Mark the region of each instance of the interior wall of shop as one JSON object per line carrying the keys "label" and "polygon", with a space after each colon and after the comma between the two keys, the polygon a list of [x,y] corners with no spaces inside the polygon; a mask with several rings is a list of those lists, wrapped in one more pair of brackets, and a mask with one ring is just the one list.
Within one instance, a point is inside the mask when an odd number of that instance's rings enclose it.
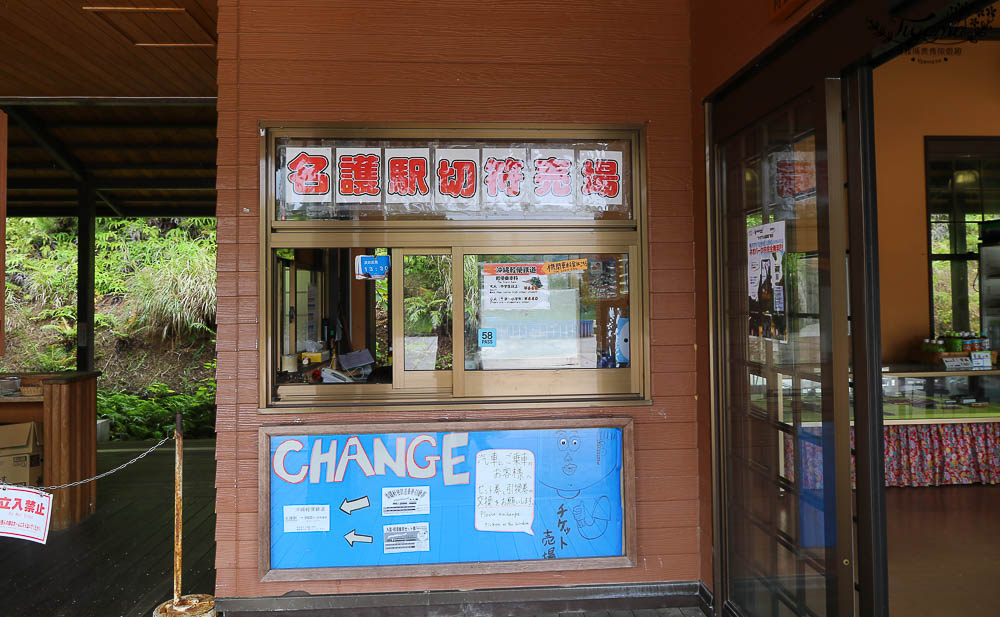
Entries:
{"label": "interior wall of shop", "polygon": [[[699,0],[692,3],[692,146],[693,174],[695,258],[700,267],[696,285],[696,314],[707,317],[709,310],[708,279],[704,267],[708,259],[705,163],[706,157],[704,100],[755,58],[760,55],[823,4],[824,0],[810,0],[782,22],[770,22],[767,4],[726,0]],[[708,369],[710,344],[707,320],[701,319],[697,335],[698,367],[706,367],[698,372],[697,392],[700,401],[698,429],[699,433],[700,505],[699,517],[708,532],[701,535],[701,553],[706,556],[712,555],[713,545],[711,530],[712,513],[711,430],[709,401],[711,393],[711,375]],[[712,559],[706,557],[701,560],[701,579],[711,589],[713,580]]]}
{"label": "interior wall of shop", "polygon": [[[874,95],[877,187],[883,362],[904,362],[921,339],[931,336],[930,313],[931,309],[925,181],[924,137],[929,136],[1000,136],[1000,43],[961,44],[962,54],[934,64],[918,63],[913,56],[901,55],[874,70]],[[925,63],[930,56],[920,56]]]}
{"label": "interior wall of shop", "polygon": [[[516,0],[502,6],[444,0],[414,9],[407,3],[385,0],[356,4],[303,0],[292,9],[283,0],[219,0],[218,234],[217,597],[278,596],[294,589],[319,594],[637,582],[710,580],[706,509],[698,504],[710,486],[702,423],[706,397],[699,404],[697,343],[706,340],[704,322],[696,317],[696,283],[705,277],[695,266],[695,219],[692,188],[692,120],[690,16],[687,0],[639,0],[612,7],[599,3],[573,7]],[[358,122],[543,122],[632,123],[647,127],[653,406],[559,410],[563,416],[623,415],[636,421],[638,564],[627,569],[399,579],[279,583],[258,581],[258,427],[267,424],[498,418],[552,417],[553,410],[466,411],[268,415],[258,413],[258,364],[259,146],[258,122],[263,121]]]}

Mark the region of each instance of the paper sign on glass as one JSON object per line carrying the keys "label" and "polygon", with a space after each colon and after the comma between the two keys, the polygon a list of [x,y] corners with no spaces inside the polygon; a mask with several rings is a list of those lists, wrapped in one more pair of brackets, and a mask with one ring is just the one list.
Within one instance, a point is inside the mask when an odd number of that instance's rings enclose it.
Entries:
{"label": "paper sign on glass", "polygon": [[52,495],[32,488],[16,486],[6,486],[0,493],[0,536],[26,540],[42,544],[46,543],[50,525]]}
{"label": "paper sign on glass", "polygon": [[574,189],[574,176],[575,158],[574,151],[570,149],[532,149],[530,153],[531,167],[531,203],[535,205],[573,205],[576,195]]}
{"label": "paper sign on glass", "polygon": [[429,148],[385,148],[384,153],[385,162],[384,183],[385,203],[428,203],[432,202],[431,189],[433,183],[430,154]]}
{"label": "paper sign on glass", "polygon": [[435,154],[434,181],[435,187],[434,202],[438,204],[466,206],[460,209],[465,210],[467,206],[476,206],[479,204],[480,181],[480,149],[436,149]]}
{"label": "paper sign on glass", "polygon": [[532,264],[483,264],[483,308],[488,310],[503,309],[549,309],[549,279],[542,262]]}
{"label": "paper sign on glass", "polygon": [[336,189],[337,203],[377,203],[381,201],[381,183],[382,179],[381,164],[382,160],[381,148],[336,148]]}
{"label": "paper sign on glass", "polygon": [[483,148],[482,153],[482,177],[483,195],[482,200],[484,205],[511,204],[528,203],[528,188],[530,184],[528,160],[526,148]]}
{"label": "paper sign on glass", "polygon": [[285,165],[282,171],[282,181],[284,185],[284,200],[289,203],[332,203],[334,171],[332,161],[332,148],[285,147]]}
{"label": "paper sign on glass", "polygon": [[623,204],[622,189],[622,151],[613,151],[587,150],[578,152],[577,171],[579,194],[579,203],[601,209],[609,205],[619,205]]}

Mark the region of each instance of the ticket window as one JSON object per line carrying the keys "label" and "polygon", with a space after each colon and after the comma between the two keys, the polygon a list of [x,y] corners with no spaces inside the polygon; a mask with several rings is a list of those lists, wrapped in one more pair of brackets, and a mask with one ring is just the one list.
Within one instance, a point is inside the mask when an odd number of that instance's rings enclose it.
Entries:
{"label": "ticket window", "polygon": [[279,249],[275,252],[278,293],[276,298],[280,351],[276,366],[276,385],[305,384],[391,383],[391,341],[390,278],[356,278],[355,267],[359,256],[390,257],[385,248],[326,248],[321,249]]}

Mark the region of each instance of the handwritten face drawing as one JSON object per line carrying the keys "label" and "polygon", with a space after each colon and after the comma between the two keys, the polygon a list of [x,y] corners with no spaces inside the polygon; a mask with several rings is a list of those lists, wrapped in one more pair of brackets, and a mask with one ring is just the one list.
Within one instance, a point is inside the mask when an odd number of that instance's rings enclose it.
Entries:
{"label": "handwritten face drawing", "polygon": [[600,429],[567,429],[554,431],[551,438],[547,437],[542,443],[540,460],[545,462],[536,468],[536,477],[541,484],[557,490],[563,498],[575,498],[582,490],[595,484],[617,469],[617,458],[610,455],[614,448],[621,447],[617,442],[617,433]]}

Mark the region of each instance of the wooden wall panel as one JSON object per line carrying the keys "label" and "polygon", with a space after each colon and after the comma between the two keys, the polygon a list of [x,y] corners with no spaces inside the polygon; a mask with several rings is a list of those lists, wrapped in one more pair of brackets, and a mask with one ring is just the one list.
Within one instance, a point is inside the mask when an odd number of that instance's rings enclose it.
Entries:
{"label": "wooden wall panel", "polygon": [[[219,0],[219,115],[220,237],[217,269],[225,275],[219,296],[219,417],[220,447],[217,484],[220,495],[217,597],[277,596],[294,589],[320,594],[498,587],[697,580],[704,559],[698,439],[702,415],[695,385],[699,368],[695,332],[703,320],[696,307],[695,219],[692,168],[690,11],[688,0],[626,0],[610,8],[605,4],[574,5],[572,19],[566,19],[565,7],[517,0],[505,6],[514,19],[502,20],[493,6],[445,0],[414,9],[404,0],[379,0],[360,6],[304,0],[292,12],[282,0]],[[295,414],[259,414],[257,408],[258,287],[259,123],[264,121],[351,122],[534,122],[633,123],[647,128],[649,234],[656,238],[649,261],[656,308],[651,326],[654,402],[653,406],[567,409],[556,412],[566,417],[625,415],[636,421],[638,562],[635,568],[566,572],[350,581],[260,583],[257,570],[257,428],[268,424],[481,419],[482,411]],[[553,410],[513,409],[489,412],[490,419],[551,418]]]}

